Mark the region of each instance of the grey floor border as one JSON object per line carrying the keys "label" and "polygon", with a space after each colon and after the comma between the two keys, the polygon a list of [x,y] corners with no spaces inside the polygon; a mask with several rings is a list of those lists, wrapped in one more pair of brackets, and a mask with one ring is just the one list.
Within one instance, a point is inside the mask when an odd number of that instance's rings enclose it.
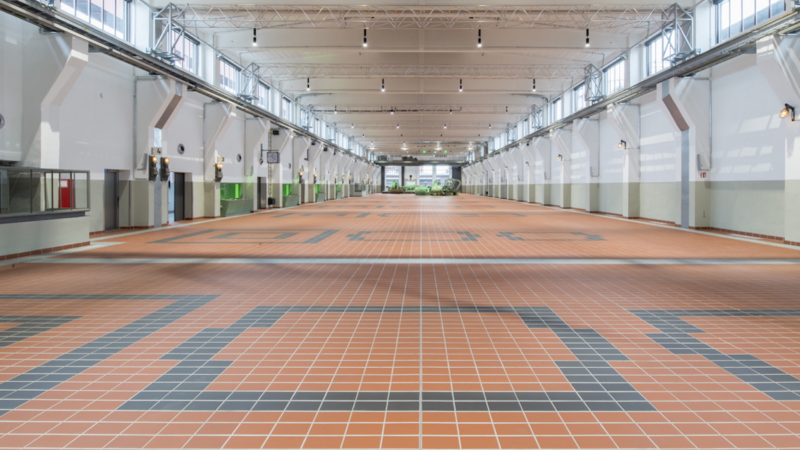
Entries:
{"label": "grey floor border", "polygon": [[[125,233],[99,237],[90,240],[91,242],[130,236],[153,232],[186,227],[197,225],[238,218],[247,217],[251,215],[262,214],[266,214],[280,212],[296,208],[300,208],[319,204],[315,202],[288,207],[255,211],[250,213],[204,220],[190,222],[177,224],[164,227],[153,228]],[[345,200],[344,198],[342,199],[327,200],[319,203],[331,202]]]}
{"label": "grey floor border", "polygon": [[600,214],[572,209],[566,209],[559,206],[549,206],[525,201],[521,201],[484,196],[476,195],[479,197],[489,198],[531,206],[540,207],[572,213],[587,215],[594,217],[598,217],[626,222],[659,227],[674,230],[740,241],[765,245],[783,248],[800,251],[800,247],[772,242],[753,239],[745,237],[741,237],[684,228],[643,220],[628,219],[621,217],[616,217],[605,214]]}
{"label": "grey floor border", "polygon": [[397,265],[556,265],[800,265],[800,259],[512,259],[444,258],[56,258],[54,259],[28,261],[32,263],[57,264],[228,264],[285,265],[319,264],[368,265],[380,264]]}

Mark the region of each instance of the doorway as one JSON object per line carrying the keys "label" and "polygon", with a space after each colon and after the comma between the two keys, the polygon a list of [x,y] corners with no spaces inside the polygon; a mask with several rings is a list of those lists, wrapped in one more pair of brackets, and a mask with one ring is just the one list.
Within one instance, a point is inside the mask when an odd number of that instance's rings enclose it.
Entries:
{"label": "doorway", "polygon": [[168,222],[173,223],[179,221],[185,220],[185,174],[183,173],[171,172],[168,187]]}
{"label": "doorway", "polygon": [[257,177],[258,184],[257,189],[257,201],[258,209],[267,209],[267,186],[266,177]]}
{"label": "doorway", "polygon": [[106,170],[104,174],[104,185],[103,189],[104,193],[103,203],[104,217],[104,231],[117,230],[119,227],[119,177],[117,171]]}

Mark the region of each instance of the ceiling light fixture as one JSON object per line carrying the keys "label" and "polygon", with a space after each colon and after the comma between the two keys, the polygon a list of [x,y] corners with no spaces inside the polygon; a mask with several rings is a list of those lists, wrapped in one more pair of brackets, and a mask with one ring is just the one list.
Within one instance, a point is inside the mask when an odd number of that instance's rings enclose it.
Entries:
{"label": "ceiling light fixture", "polygon": [[307,86],[306,90],[309,91],[310,91],[310,78],[307,78]]}
{"label": "ceiling light fixture", "polygon": [[381,92],[385,92],[385,79],[382,78],[382,81]]}
{"label": "ceiling light fixture", "polygon": [[257,30],[255,27],[253,30],[253,40],[252,44],[253,46],[257,46]]}
{"label": "ceiling light fixture", "polygon": [[536,80],[534,77],[532,85],[532,92],[536,92]]}
{"label": "ceiling light fixture", "polygon": [[334,114],[338,114],[338,108],[336,105],[334,108]]}
{"label": "ceiling light fixture", "polygon": [[781,119],[789,117],[791,121],[795,121],[795,108],[789,104],[785,104],[784,109],[783,109],[779,112],[779,116]]}
{"label": "ceiling light fixture", "polygon": [[366,27],[363,31],[363,47],[365,47],[365,49],[368,45],[367,40],[367,29]]}
{"label": "ceiling light fixture", "polygon": [[460,79],[459,90],[459,92],[463,92],[463,79]]}
{"label": "ceiling light fixture", "polygon": [[399,122],[396,126],[396,129],[399,129],[400,127]]}
{"label": "ceiling light fixture", "polygon": [[589,47],[590,45],[590,37],[589,32],[590,34],[588,27],[586,30],[586,36],[585,47]]}
{"label": "ceiling light fixture", "polygon": [[477,47],[480,48],[482,47],[482,41],[481,30],[479,27],[478,32],[478,36]]}
{"label": "ceiling light fixture", "polygon": [[354,129],[354,123],[351,123],[351,129]]}
{"label": "ceiling light fixture", "polygon": [[492,124],[490,122],[489,127],[490,130],[492,128]]}
{"label": "ceiling light fixture", "polygon": [[444,127],[444,129],[447,129],[447,125],[445,122]]}

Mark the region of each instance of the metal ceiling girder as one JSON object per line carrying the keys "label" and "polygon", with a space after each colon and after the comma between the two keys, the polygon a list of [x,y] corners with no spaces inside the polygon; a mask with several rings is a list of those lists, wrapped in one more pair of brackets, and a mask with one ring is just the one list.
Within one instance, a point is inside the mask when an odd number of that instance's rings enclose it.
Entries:
{"label": "metal ceiling girder", "polygon": [[494,153],[506,150],[527,141],[531,141],[535,138],[547,136],[551,132],[567,126],[575,120],[590,117],[603,111],[610,105],[629,101],[642,95],[655,90],[658,84],[671,78],[689,76],[739,55],[743,49],[751,47],[759,39],[766,36],[791,32],[800,28],[800,7],[767,21],[759,24],[703,53],[696,53],[675,65],[660,72],[634,85],[619,91],[610,96],[571,115],[539,129],[518,140],[498,149]]}
{"label": "metal ceiling girder", "polygon": [[358,78],[459,78],[478,79],[574,79],[583,76],[585,65],[577,64],[501,65],[413,65],[385,64],[371,65],[349,64],[277,63],[270,64],[260,62],[259,66],[262,75],[274,79],[289,79],[322,78],[326,79],[341,78],[351,79]]}
{"label": "metal ceiling girder", "polygon": [[536,28],[611,29],[619,31],[637,28],[657,28],[667,23],[670,4],[640,5],[544,5],[518,6],[489,5],[473,6],[433,6],[417,5],[395,6],[345,5],[282,5],[172,4],[167,6],[173,9],[178,22],[188,28],[258,29],[275,28],[300,28],[333,29],[353,28],[418,29]]}
{"label": "metal ceiling girder", "polygon": [[214,100],[231,103],[244,112],[253,116],[266,118],[279,127],[294,131],[296,134],[307,135],[328,146],[358,159],[363,159],[329,140],[315,135],[287,120],[225,91],[218,87],[196,76],[178,68],[148,53],[142,51],[123,41],[117,39],[98,29],[89,26],[80,20],[57,11],[40,2],[19,0],[0,0],[0,11],[45,28],[79,37],[109,56],[132,65],[153,74],[176,80],[186,85],[188,90],[198,92]]}
{"label": "metal ceiling girder", "polygon": [[376,106],[366,105],[336,105],[334,106],[316,106],[311,109],[312,113],[323,114],[365,114],[422,114],[496,114],[523,115],[531,114],[535,107],[531,105],[399,105],[395,106],[389,105]]}

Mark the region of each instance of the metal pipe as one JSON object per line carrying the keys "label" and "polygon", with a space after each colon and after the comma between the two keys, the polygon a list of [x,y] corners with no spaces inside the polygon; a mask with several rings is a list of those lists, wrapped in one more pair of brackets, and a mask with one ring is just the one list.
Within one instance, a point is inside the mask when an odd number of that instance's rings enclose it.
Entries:
{"label": "metal pipe", "polygon": [[796,9],[783,15],[758,25],[718,46],[705,52],[692,57],[668,69],[662,71],[599,102],[547,126],[497,150],[498,152],[505,151],[523,141],[530,140],[566,126],[575,120],[591,116],[600,112],[612,104],[619,103],[638,97],[655,89],[659,83],[674,77],[689,76],[735,56],[737,50],[754,43],[762,37],[778,33],[798,25],[800,14],[800,10]]}
{"label": "metal pipe", "polygon": [[127,43],[108,36],[103,31],[89,27],[83,22],[37,2],[28,3],[20,0],[0,0],[0,10],[23,20],[45,27],[62,31],[78,37],[103,50],[110,50],[108,54],[149,72],[175,80],[187,85],[189,89],[219,100],[232,103],[239,109],[254,116],[263,117],[286,128],[294,130],[297,134],[306,135],[357,158],[364,159],[322,137],[310,135],[307,131],[288,121],[268,111],[247,102],[242,99],[228,93],[200,78],[167,64]]}

